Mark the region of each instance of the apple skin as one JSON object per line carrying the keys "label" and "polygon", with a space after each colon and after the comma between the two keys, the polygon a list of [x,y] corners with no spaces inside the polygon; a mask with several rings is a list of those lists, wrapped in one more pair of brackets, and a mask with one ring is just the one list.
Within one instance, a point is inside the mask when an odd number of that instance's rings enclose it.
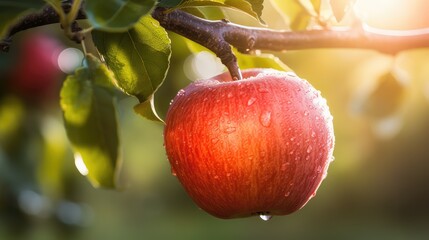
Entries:
{"label": "apple skin", "polygon": [[325,99],[306,81],[301,79],[292,73],[283,72],[270,69],[253,69],[243,71],[243,80],[232,81],[228,72],[210,79],[197,81],[180,91],[174,99],[167,113],[164,135],[166,152],[173,171],[190,196],[201,208],[214,216],[225,219],[258,215],[286,215],[294,212],[303,207],[313,196],[326,175],[329,164],[333,158],[334,137],[332,117]]}

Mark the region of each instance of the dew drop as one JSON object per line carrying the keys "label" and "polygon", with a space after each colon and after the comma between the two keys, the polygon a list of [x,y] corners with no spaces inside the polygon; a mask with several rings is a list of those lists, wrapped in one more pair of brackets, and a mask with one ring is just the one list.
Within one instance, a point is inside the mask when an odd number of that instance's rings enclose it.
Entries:
{"label": "dew drop", "polygon": [[179,96],[183,96],[185,94],[185,90],[181,89],[182,90],[179,90],[177,95]]}
{"label": "dew drop", "polygon": [[290,140],[291,141],[293,142],[295,139],[295,137],[291,137]]}
{"label": "dew drop", "polygon": [[265,127],[269,127],[271,123],[271,112],[267,111],[266,111],[261,114],[260,119],[261,124]]}
{"label": "dew drop", "polygon": [[257,90],[261,93],[268,93],[269,92],[267,88],[262,87]]}
{"label": "dew drop", "polygon": [[220,176],[216,175],[215,174],[214,179],[219,179],[219,177]]}
{"label": "dew drop", "polygon": [[304,116],[308,116],[309,114],[309,112],[308,111],[304,111]]}
{"label": "dew drop", "polygon": [[290,195],[290,191],[289,191],[287,192],[286,192],[284,196],[287,197],[291,196]]}
{"label": "dew drop", "polygon": [[310,156],[308,154],[305,159],[306,160],[308,161],[310,158]]}
{"label": "dew drop", "polygon": [[273,216],[268,214],[262,213],[260,214],[259,215],[259,216],[262,220],[267,221],[271,219],[272,217]]}
{"label": "dew drop", "polygon": [[235,132],[236,130],[236,128],[234,127],[227,127],[224,131],[224,132],[229,134]]}
{"label": "dew drop", "polygon": [[312,150],[312,146],[310,146],[312,145],[308,146],[307,151],[307,153],[310,153]]}
{"label": "dew drop", "polygon": [[256,98],[254,97],[252,97],[248,100],[247,105],[250,106],[256,101]]}
{"label": "dew drop", "polygon": [[171,174],[176,177],[177,175],[176,171],[175,171],[174,167],[171,167]]}
{"label": "dew drop", "polygon": [[285,74],[291,77],[297,77],[297,75],[293,72],[288,72]]}

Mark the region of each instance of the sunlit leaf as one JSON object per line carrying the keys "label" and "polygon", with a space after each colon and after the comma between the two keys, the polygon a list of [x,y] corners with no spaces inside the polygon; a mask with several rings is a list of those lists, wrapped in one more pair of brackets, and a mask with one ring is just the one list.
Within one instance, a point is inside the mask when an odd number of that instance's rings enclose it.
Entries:
{"label": "sunlit leaf", "polygon": [[18,131],[25,116],[25,111],[23,103],[17,98],[12,96],[4,97],[0,103],[0,145],[5,143]]}
{"label": "sunlit leaf", "polygon": [[118,86],[126,93],[137,97],[141,103],[149,100],[161,85],[164,80],[169,67],[171,52],[170,40],[164,28],[162,28],[156,20],[149,16],[144,16],[135,27],[123,33],[110,33],[98,31],[93,31],[93,40],[101,54],[103,55],[107,65],[114,73],[116,77]]}
{"label": "sunlit leaf", "polygon": [[154,100],[153,96],[146,100],[146,101],[139,104],[134,107],[135,112],[145,117],[150,120],[155,121],[164,122],[158,115],[156,111],[155,112]]}
{"label": "sunlit leaf", "polygon": [[119,32],[125,31],[135,25],[141,17],[147,14],[152,10],[155,5],[156,1],[154,0],[86,0],[85,3],[86,14],[89,21],[94,28],[106,31]]}
{"label": "sunlit leaf", "polygon": [[115,100],[111,88],[106,87],[106,82],[112,82],[113,74],[107,69],[105,65],[100,63],[93,57],[87,56],[88,65],[77,70],[74,75],[68,76],[62,87],[61,94],[61,103],[67,135],[71,143],[76,156],[81,157],[87,170],[87,176],[93,185],[111,188],[115,186],[116,172],[119,165],[119,156],[118,152],[119,144],[115,106]]}
{"label": "sunlit leaf", "polygon": [[383,118],[388,116],[396,112],[399,108],[404,99],[403,99],[406,88],[396,77],[395,75],[390,72],[383,75],[378,79],[378,83],[369,95],[368,95],[363,104],[362,109],[365,114],[372,117],[379,118]]}
{"label": "sunlit leaf", "polygon": [[271,54],[265,54],[251,55],[239,53],[238,51],[234,51],[235,54],[237,58],[239,67],[242,69],[257,68],[271,68],[283,71],[291,71],[291,69],[278,58]]}
{"label": "sunlit leaf", "polygon": [[304,4],[300,3],[299,0],[292,0],[288,1],[278,0],[271,0],[276,9],[287,16],[290,29],[293,30],[303,30],[307,28],[310,22],[312,16],[309,9],[306,8]]}
{"label": "sunlit leaf", "polygon": [[67,144],[64,129],[60,122],[57,118],[49,117],[44,117],[41,128],[41,134],[43,138],[43,156],[38,166],[37,173],[38,181],[43,192],[45,194],[51,198],[58,199],[62,197],[63,191],[63,187],[65,176],[65,161],[67,150]]}
{"label": "sunlit leaf", "polygon": [[321,13],[320,12],[322,0],[310,0],[313,6],[313,7],[317,14]]}
{"label": "sunlit leaf", "polygon": [[41,0],[22,0],[18,1],[4,0],[0,0],[0,39],[2,39],[7,33],[12,24],[18,21],[20,17],[25,15],[31,12],[39,9],[45,5],[45,2]]}
{"label": "sunlit leaf", "polygon": [[215,6],[232,8],[238,10],[242,11],[252,16],[257,19],[263,24],[261,17],[263,6],[263,1],[259,0],[248,0],[250,1],[242,0],[185,0],[176,7],[180,8],[195,7],[200,7]]}
{"label": "sunlit leaf", "polygon": [[348,11],[349,11],[351,6],[354,4],[355,0],[330,0],[330,4],[332,9],[332,11],[338,23],[339,22],[340,22]]}

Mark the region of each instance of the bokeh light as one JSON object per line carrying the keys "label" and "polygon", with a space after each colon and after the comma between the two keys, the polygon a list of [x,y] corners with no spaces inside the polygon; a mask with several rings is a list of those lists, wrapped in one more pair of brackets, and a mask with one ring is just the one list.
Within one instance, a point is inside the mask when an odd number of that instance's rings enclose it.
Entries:
{"label": "bokeh light", "polygon": [[81,66],[84,56],[81,50],[74,48],[67,48],[62,51],[61,52],[58,57],[58,65],[61,70],[65,73],[72,73],[77,67]]}

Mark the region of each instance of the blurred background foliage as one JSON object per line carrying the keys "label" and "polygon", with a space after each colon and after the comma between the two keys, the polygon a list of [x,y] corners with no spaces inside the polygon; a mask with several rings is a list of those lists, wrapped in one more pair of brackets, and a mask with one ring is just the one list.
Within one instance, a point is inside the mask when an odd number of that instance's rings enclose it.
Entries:
{"label": "blurred background foliage", "polygon": [[[299,211],[289,216],[275,217],[267,223],[255,218],[227,220],[216,219],[197,208],[171,173],[163,146],[163,126],[144,119],[132,111],[137,100],[122,95],[118,95],[120,134],[123,151],[123,165],[120,176],[120,191],[96,189],[77,170],[63,126],[58,100],[59,89],[66,73],[72,72],[82,59],[80,47],[63,38],[58,26],[47,26],[17,34],[9,53],[0,53],[0,239],[263,239],[429,239],[429,150],[429,49],[410,50],[393,56],[365,50],[329,49],[293,51],[275,53],[288,67],[313,84],[327,100],[333,115],[336,138],[335,159],[315,198]],[[212,76],[226,70],[209,52],[193,52],[188,41],[171,33],[173,52],[169,73],[165,82],[156,95],[156,103],[161,115],[165,116],[169,103],[179,89],[196,79]],[[425,10],[429,5],[426,0],[364,1],[360,3],[362,18],[371,26],[392,29],[429,28],[429,22]],[[282,28],[288,20],[276,17],[276,7],[267,3],[262,17],[271,28]],[[248,25],[258,25],[252,18],[233,11],[223,13],[234,21]],[[348,24],[351,20],[346,17],[343,24]]]}

